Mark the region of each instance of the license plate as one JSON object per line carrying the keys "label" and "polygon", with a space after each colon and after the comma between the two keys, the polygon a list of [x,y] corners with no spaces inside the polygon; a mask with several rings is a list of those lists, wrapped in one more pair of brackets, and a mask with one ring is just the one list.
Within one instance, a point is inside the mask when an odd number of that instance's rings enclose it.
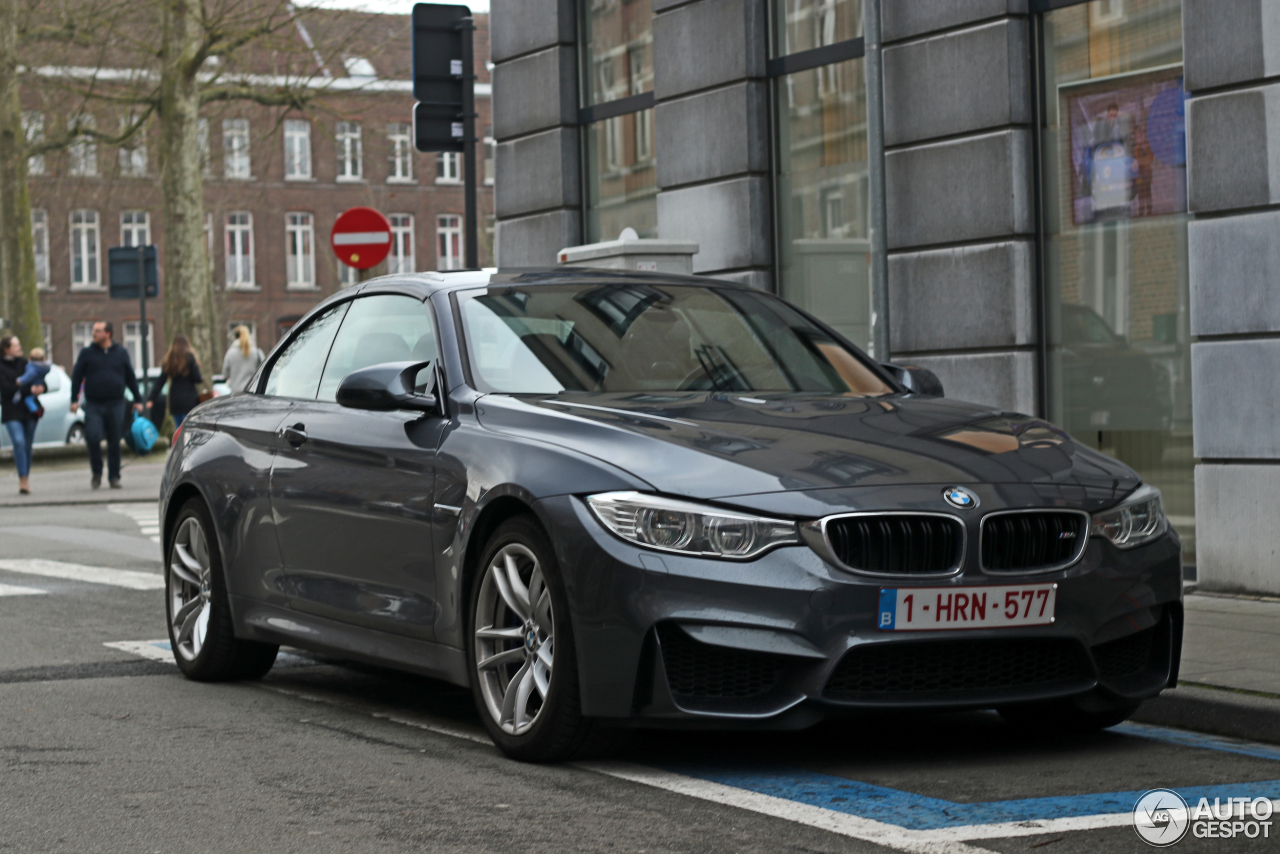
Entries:
{"label": "license plate", "polygon": [[1055,621],[1057,583],[1004,586],[926,588],[881,588],[878,627],[881,631],[917,631],[976,628],[999,628],[1050,624]]}

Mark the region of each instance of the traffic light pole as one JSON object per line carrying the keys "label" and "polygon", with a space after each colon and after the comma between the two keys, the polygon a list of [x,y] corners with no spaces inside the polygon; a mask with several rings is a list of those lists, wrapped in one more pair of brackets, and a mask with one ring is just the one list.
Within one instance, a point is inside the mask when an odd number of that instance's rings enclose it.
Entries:
{"label": "traffic light pole", "polygon": [[474,18],[467,17],[460,20],[458,27],[462,32],[462,61],[464,77],[463,94],[464,156],[465,235],[464,239],[465,265],[467,269],[479,269],[478,250],[478,218],[476,152],[477,147],[476,128],[474,40]]}
{"label": "traffic light pole", "polygon": [[[138,274],[140,307],[141,353],[141,359],[143,374],[143,388],[146,389],[148,382],[147,373],[149,369],[149,344],[146,308],[146,295],[147,285],[145,273],[145,263],[146,247],[138,244],[137,249]],[[145,393],[149,393],[148,389]]]}

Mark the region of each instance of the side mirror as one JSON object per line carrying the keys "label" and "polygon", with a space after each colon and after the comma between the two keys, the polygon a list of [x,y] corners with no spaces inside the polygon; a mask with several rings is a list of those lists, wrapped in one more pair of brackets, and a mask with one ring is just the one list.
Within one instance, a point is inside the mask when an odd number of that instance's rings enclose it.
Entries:
{"label": "side mirror", "polygon": [[409,410],[427,413],[437,411],[437,399],[433,393],[415,393],[415,380],[420,371],[432,365],[431,361],[417,362],[395,362],[378,364],[355,371],[343,378],[336,393],[337,404],[350,408],[377,411]]}
{"label": "side mirror", "polygon": [[900,385],[904,386],[912,395],[924,397],[944,397],[944,392],[942,384],[938,377],[930,370],[916,366],[904,366],[887,363],[882,363],[882,367],[890,373]]}

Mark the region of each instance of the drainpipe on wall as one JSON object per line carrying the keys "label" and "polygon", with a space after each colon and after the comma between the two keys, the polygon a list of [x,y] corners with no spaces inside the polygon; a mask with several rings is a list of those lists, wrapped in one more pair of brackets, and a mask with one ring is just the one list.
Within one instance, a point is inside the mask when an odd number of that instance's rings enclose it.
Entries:
{"label": "drainpipe on wall", "polygon": [[863,0],[864,30],[868,162],[870,273],[873,357],[882,363],[890,360],[890,335],[887,248],[887,214],[886,210],[883,75],[881,36],[881,0]]}

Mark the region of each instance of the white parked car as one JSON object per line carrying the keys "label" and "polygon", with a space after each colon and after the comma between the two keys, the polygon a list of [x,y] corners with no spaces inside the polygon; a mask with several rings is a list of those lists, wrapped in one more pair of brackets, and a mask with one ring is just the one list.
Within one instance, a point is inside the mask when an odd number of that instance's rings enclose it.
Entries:
{"label": "white parked car", "polygon": [[[84,409],[70,413],[71,384],[69,375],[61,366],[53,365],[45,381],[47,391],[38,398],[46,413],[38,424],[35,439],[35,447],[53,446],[84,441]],[[11,441],[7,431],[0,431],[0,448],[10,448]]]}

